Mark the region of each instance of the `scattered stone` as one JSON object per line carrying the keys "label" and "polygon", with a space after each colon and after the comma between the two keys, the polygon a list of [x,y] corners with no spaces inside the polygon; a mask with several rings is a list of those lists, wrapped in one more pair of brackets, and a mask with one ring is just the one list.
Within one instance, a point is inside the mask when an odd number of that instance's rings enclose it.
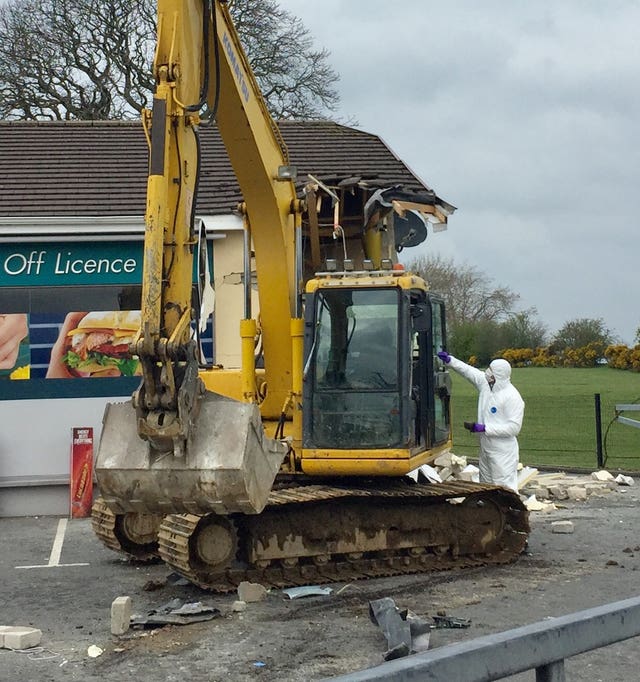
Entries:
{"label": "scattered stone", "polygon": [[467,464],[467,466],[462,469],[458,475],[458,477],[460,480],[472,482],[479,482],[479,468],[472,464]]}
{"label": "scattered stone", "polygon": [[258,602],[266,599],[267,591],[263,585],[246,581],[242,581],[238,586],[237,593],[240,601],[244,601],[248,603],[253,602]]}
{"label": "scattered stone", "polygon": [[567,520],[565,521],[556,521],[551,523],[551,528],[553,533],[562,534],[572,534],[574,531],[574,526],[573,522]]}
{"label": "scattered stone", "polygon": [[152,579],[148,581],[143,585],[143,591],[155,591],[163,588],[167,583],[167,579]]}
{"label": "scattered stone", "polygon": [[237,613],[242,612],[244,612],[247,608],[247,604],[245,601],[237,600],[233,603],[232,607],[232,611]]}
{"label": "scattered stone", "polygon": [[449,467],[443,467],[438,472],[442,481],[446,481],[450,478],[452,477],[453,472],[451,468]]}
{"label": "scattered stone", "polygon": [[599,471],[595,471],[591,473],[591,478],[597,481],[603,481],[601,482],[612,480],[614,479],[613,475],[609,472],[605,470],[601,470]]}
{"label": "scattered stone", "polygon": [[538,473],[538,469],[526,466],[521,469],[518,473],[518,487],[520,488],[525,487],[527,483],[536,477]]}
{"label": "scattered stone", "polygon": [[585,487],[575,486],[570,486],[567,488],[567,492],[569,499],[576,500],[587,500],[587,491]]}
{"label": "scattered stone", "polygon": [[451,467],[452,461],[452,452],[448,451],[436,457],[433,463],[435,467]]}
{"label": "scattered stone", "polygon": [[606,566],[619,566],[619,564],[617,561],[613,560],[610,560],[606,562]]}
{"label": "scattered stone", "polygon": [[567,490],[564,486],[558,485],[551,485],[548,489],[550,496],[558,500],[568,499],[568,495]]}
{"label": "scattered stone", "polygon": [[626,548],[622,550],[625,553],[629,554],[633,554],[634,550],[630,547],[626,547]]}
{"label": "scattered stone", "polygon": [[547,512],[556,509],[554,504],[550,502],[541,501],[537,499],[535,493],[528,498],[524,500],[525,507],[530,511],[536,511]]}
{"label": "scattered stone", "polygon": [[42,634],[41,630],[35,628],[23,626],[0,626],[0,648],[4,648],[16,650],[28,649],[39,645],[41,640]]}
{"label": "scattered stone", "polygon": [[634,480],[632,477],[626,476],[622,474],[620,474],[616,477],[615,477],[614,481],[620,485],[629,486],[635,485],[634,484]]}
{"label": "scattered stone", "polygon": [[87,655],[92,658],[96,658],[103,654],[103,649],[96,645],[92,645],[88,647],[87,651]]}
{"label": "scattered stone", "polygon": [[132,611],[132,600],[128,595],[115,598],[111,606],[111,633],[114,635],[123,635],[129,630],[130,626]]}

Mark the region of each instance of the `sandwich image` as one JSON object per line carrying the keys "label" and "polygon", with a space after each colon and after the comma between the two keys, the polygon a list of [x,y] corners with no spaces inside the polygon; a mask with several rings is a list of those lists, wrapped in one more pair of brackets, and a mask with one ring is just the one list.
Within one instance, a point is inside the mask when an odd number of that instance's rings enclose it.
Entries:
{"label": "sandwich image", "polygon": [[141,374],[140,364],[137,357],[130,354],[129,347],[140,326],[140,311],[100,311],[87,313],[79,322],[77,328],[70,331],[67,335],[63,361],[70,374],[75,377],[106,377],[133,376]]}

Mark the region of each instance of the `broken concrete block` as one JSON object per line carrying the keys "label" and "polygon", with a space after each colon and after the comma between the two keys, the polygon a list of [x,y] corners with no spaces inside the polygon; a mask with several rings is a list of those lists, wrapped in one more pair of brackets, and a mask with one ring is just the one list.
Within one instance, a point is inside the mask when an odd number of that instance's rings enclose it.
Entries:
{"label": "broken concrete block", "polygon": [[41,640],[42,634],[41,630],[35,628],[23,626],[2,626],[0,629],[0,641],[3,648],[18,650],[28,649],[39,645]]}
{"label": "broken concrete block", "polygon": [[457,468],[460,470],[464,469],[467,465],[467,458],[464,456],[457,456],[453,454],[451,456],[451,465],[453,469]]}
{"label": "broken concrete block", "polygon": [[551,527],[553,533],[562,534],[572,534],[574,531],[574,524],[570,521],[567,520],[563,521],[558,521],[552,522]]}
{"label": "broken concrete block", "polygon": [[526,466],[521,469],[518,473],[518,488],[523,487],[530,481],[538,475],[538,469],[531,467]]}
{"label": "broken concrete block", "polygon": [[615,482],[619,484],[619,485],[630,486],[634,485],[634,480],[632,477],[621,474],[620,474],[614,478]]}
{"label": "broken concrete block", "polygon": [[464,468],[462,469],[458,475],[458,477],[460,480],[472,482],[479,482],[479,468],[473,464],[469,464]]}
{"label": "broken concrete block", "polygon": [[111,607],[111,633],[114,635],[121,635],[126,633],[130,627],[132,611],[132,599],[128,596],[120,596],[113,600]]}
{"label": "broken concrete block", "polygon": [[524,500],[525,507],[530,511],[535,511],[548,512],[556,509],[555,505],[551,502],[541,501],[537,499],[535,493],[528,498]]}
{"label": "broken concrete block", "polygon": [[585,487],[579,486],[570,486],[567,488],[567,492],[569,499],[574,500],[587,500],[587,491]]}
{"label": "broken concrete block", "polygon": [[452,462],[452,458],[453,454],[449,451],[447,451],[438,456],[433,462],[434,466],[439,467],[450,467]]}
{"label": "broken concrete block", "polygon": [[449,467],[444,467],[439,470],[439,474],[442,481],[445,481],[449,479],[452,475],[452,469]]}
{"label": "broken concrete block", "polygon": [[256,583],[252,583],[247,581],[243,581],[238,586],[237,592],[239,600],[249,603],[252,602],[257,602],[266,599],[267,591],[263,585]]}
{"label": "broken concrete block", "polygon": [[546,501],[549,501],[551,496],[550,495],[548,488],[544,487],[538,487],[537,489],[536,487],[536,492],[538,499]]}
{"label": "broken concrete block", "polygon": [[595,471],[591,473],[591,478],[597,481],[606,481],[614,479],[613,475],[609,472],[605,470],[601,470],[599,471]]}
{"label": "broken concrete block", "polygon": [[428,482],[437,483],[443,482],[437,470],[433,467],[427,464],[425,464],[420,466],[417,470],[418,473],[417,482],[421,481],[419,480],[422,475]]}
{"label": "broken concrete block", "polygon": [[556,499],[561,500],[568,499],[568,495],[567,490],[564,486],[560,485],[552,485],[548,488],[550,496]]}

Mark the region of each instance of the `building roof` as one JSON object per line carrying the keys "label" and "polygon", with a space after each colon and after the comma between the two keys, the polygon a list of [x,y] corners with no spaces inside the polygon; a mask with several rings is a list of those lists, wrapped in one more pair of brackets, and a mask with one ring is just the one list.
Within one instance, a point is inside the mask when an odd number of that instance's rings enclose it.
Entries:
{"label": "building roof", "polygon": [[[145,213],[148,147],[139,121],[0,121],[0,220],[5,224],[7,218],[97,216],[141,216]],[[431,197],[431,203],[440,200],[390,149],[378,136],[331,122],[282,121],[279,126],[289,151],[290,162],[298,168],[298,188],[303,187],[309,173],[325,182],[358,181],[373,188],[400,185],[406,190]],[[217,129],[209,126],[201,131],[203,162],[196,212],[201,215],[220,215],[232,213],[242,197]]]}

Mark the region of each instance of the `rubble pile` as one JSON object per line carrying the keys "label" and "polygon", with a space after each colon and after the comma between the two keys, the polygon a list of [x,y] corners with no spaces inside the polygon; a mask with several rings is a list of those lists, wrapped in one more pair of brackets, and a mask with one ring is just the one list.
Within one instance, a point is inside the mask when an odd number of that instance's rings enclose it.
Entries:
{"label": "rubble pile", "polygon": [[[590,474],[577,474],[561,472],[542,472],[535,468],[520,464],[518,476],[519,491],[523,500],[529,511],[549,511],[557,508],[555,502],[585,500],[591,496],[601,496],[634,485],[634,478],[622,474],[614,475],[605,470],[594,471]],[[479,482],[479,470],[477,466],[468,462],[466,456],[457,456],[449,450],[436,458],[431,465],[424,465],[413,472],[415,480],[425,479],[433,483],[437,483],[455,480]]]}

